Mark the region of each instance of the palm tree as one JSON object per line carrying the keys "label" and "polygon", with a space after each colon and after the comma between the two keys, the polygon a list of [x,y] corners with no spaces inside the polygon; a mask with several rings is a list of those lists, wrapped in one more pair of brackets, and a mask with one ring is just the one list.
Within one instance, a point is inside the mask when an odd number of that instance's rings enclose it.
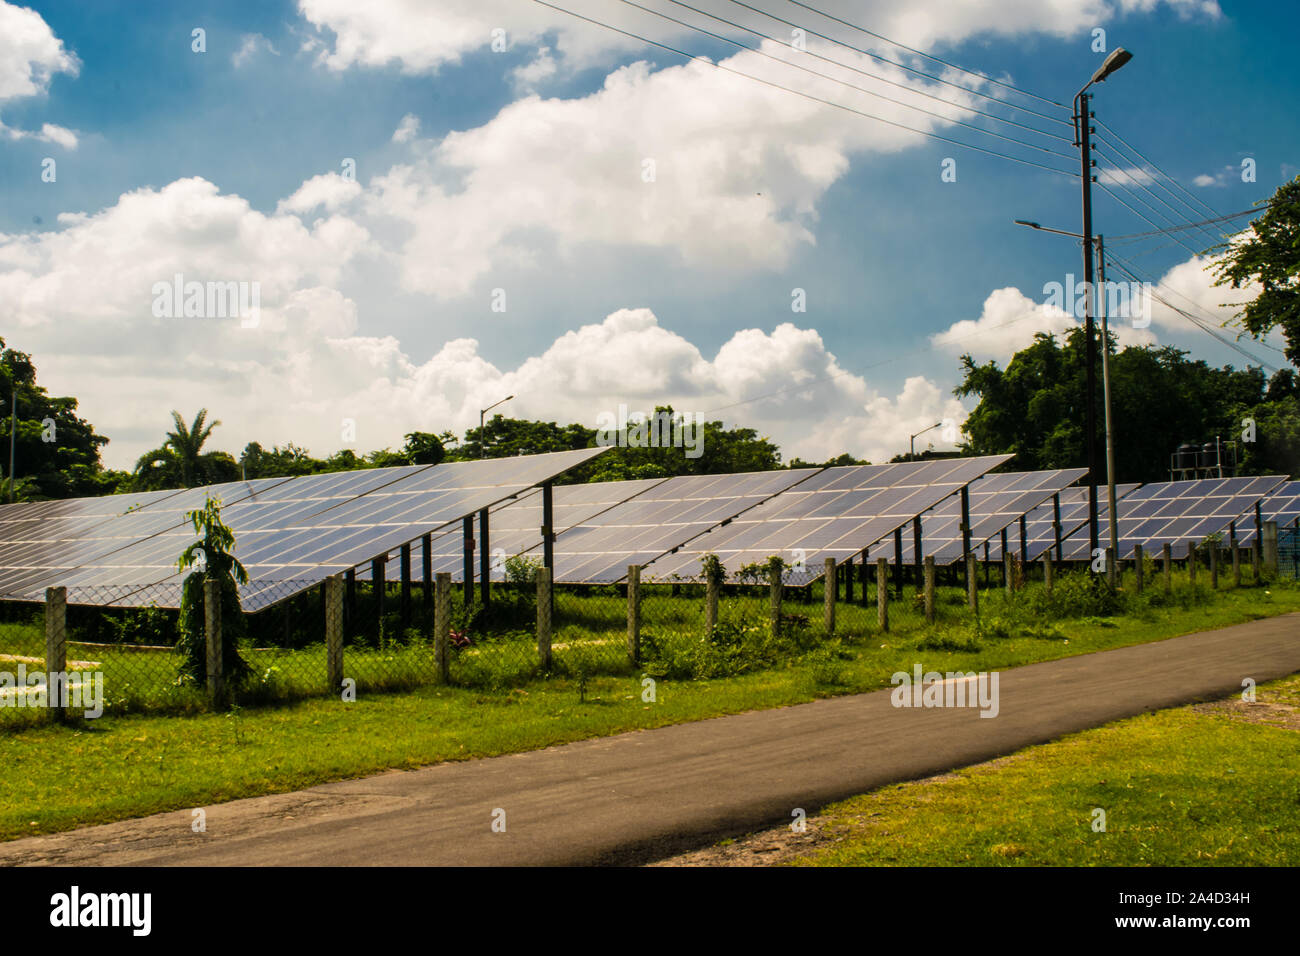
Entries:
{"label": "palm tree", "polygon": [[194,487],[218,479],[219,461],[222,465],[229,456],[220,452],[203,452],[202,448],[216,426],[221,424],[220,420],[207,421],[208,409],[200,409],[189,426],[175,409],[171,413],[175,428],[167,433],[163,445],[139,457],[135,467],[135,484],[137,488]]}

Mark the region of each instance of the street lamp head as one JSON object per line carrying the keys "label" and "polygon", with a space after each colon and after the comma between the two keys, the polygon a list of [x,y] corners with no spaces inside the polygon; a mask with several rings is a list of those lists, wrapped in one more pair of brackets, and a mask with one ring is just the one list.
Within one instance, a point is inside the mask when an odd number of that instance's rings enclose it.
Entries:
{"label": "street lamp head", "polygon": [[1017,224],[1035,229],[1040,229],[1042,228],[1040,224],[1036,222],[1021,220],[1013,220]]}
{"label": "street lamp head", "polygon": [[1103,81],[1126,64],[1134,55],[1120,46],[1110,53],[1101,66],[1093,75],[1091,83],[1098,83]]}

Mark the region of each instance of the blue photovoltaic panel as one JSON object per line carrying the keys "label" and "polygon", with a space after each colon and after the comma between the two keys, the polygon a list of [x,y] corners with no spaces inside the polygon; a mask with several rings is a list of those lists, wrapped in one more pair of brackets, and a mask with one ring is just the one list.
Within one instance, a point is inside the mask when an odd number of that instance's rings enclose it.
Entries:
{"label": "blue photovoltaic panel", "polygon": [[[1261,521],[1275,521],[1280,528],[1297,526],[1300,521],[1300,481],[1292,481],[1287,483],[1261,502],[1259,511]],[[1253,510],[1235,523],[1239,545],[1244,547],[1252,544],[1255,537],[1255,528],[1254,515]]]}
{"label": "blue photovoltaic panel", "polygon": [[195,538],[184,513],[200,507],[209,496],[223,500],[222,518],[236,533],[236,554],[253,579],[241,592],[244,609],[252,612],[321,582],[327,575],[342,571],[528,489],[606,451],[605,447],[515,458],[268,479],[161,493],[132,511],[117,513],[100,498],[60,505],[81,523],[87,507],[100,518],[92,527],[77,526],[76,536],[44,542],[45,552],[28,556],[24,541],[5,545],[0,565],[7,594],[39,595],[47,585],[67,586],[69,603],[177,606],[182,575],[175,569],[179,553]]}
{"label": "blue photovoltaic panel", "polygon": [[[1167,543],[1178,553],[1191,543],[1200,544],[1213,534],[1227,534],[1230,524],[1253,512],[1254,504],[1279,489],[1288,480],[1283,476],[1257,476],[1168,482],[1145,485],[1118,501],[1119,559],[1132,558],[1136,544],[1149,554],[1158,551]],[[1086,527],[1078,529],[1065,544],[1066,560],[1087,560],[1091,555]],[[1105,548],[1108,538],[1106,524],[1101,523],[1101,546]]]}
{"label": "blue photovoltaic panel", "polygon": [[[1056,544],[1055,521],[1055,502],[1049,499],[1026,514],[1026,530],[1027,534],[1024,560],[1035,561]],[[1065,488],[1060,494],[1061,537],[1064,551],[1064,542],[1074,532],[1087,524],[1089,513],[1089,489],[1085,486]],[[1099,527],[1104,535],[1109,515],[1106,485],[1098,486],[1098,513]],[[1002,561],[1001,535],[989,538],[989,561]],[[1008,530],[1008,543],[1014,555],[1021,556],[1018,521],[1015,528]],[[1116,485],[1116,497],[1118,501],[1140,487],[1140,483],[1121,483]],[[1087,538],[1087,530],[1081,533]],[[981,549],[979,556],[984,557]]]}
{"label": "blue photovoltaic panel", "polygon": [[847,560],[993,468],[1011,459],[1011,455],[890,464],[828,468],[738,516],[731,522],[650,563],[643,572],[643,580],[699,580],[702,557],[715,553],[732,576],[746,565],[765,562],[772,555],[781,556],[792,569],[790,583],[805,584],[821,575],[825,557]]}
{"label": "blue photovoltaic panel", "polygon": [[[541,489],[531,489],[518,497],[490,509],[488,527],[490,560],[489,575],[493,581],[505,580],[504,559],[534,550],[540,553],[542,538],[543,497]],[[601,514],[670,479],[653,478],[556,486],[553,490],[552,507],[553,528],[558,540],[562,540],[569,529],[598,519]],[[431,574],[447,571],[455,582],[463,582],[463,530],[458,527],[433,537],[431,541]],[[423,571],[422,548],[417,544],[411,548],[411,580],[422,580]],[[401,569],[398,561],[390,560],[385,570],[390,581],[400,581]],[[481,538],[481,528],[475,515],[475,539]],[[474,574],[479,575],[479,555],[474,554]],[[358,578],[369,579],[369,568],[358,571]]]}
{"label": "blue photovoltaic panel", "polygon": [[[733,474],[672,477],[574,527],[558,537],[554,544],[555,581],[565,583],[615,583],[625,578],[629,564],[643,565],[724,522],[728,521],[790,487],[819,474],[817,468]],[[540,559],[540,546],[528,554]]]}
{"label": "blue photovoltaic panel", "polygon": [[[1005,529],[1018,542],[1018,519],[1087,474],[1086,468],[986,474],[970,484],[968,492],[972,548],[978,548]],[[962,558],[961,503],[960,495],[952,495],[921,516],[922,543],[921,556],[934,556],[936,565],[946,566]],[[915,562],[913,530],[910,525],[902,529],[903,561],[907,564]],[[895,560],[895,550],[890,542],[882,542],[875,556]]]}

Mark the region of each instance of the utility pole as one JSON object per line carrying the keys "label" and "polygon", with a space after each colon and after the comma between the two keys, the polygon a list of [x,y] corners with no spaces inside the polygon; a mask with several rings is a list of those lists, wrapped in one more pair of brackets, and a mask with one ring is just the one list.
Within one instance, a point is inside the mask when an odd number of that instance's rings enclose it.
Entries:
{"label": "utility pole", "polygon": [[16,433],[16,414],[17,384],[15,379],[13,386],[11,409],[10,436],[9,484],[9,503],[14,503],[15,485],[15,455]]}
{"label": "utility pole", "polygon": [[1096,420],[1095,367],[1096,361],[1093,290],[1094,277],[1093,266],[1091,191],[1092,174],[1090,114],[1088,109],[1089,99],[1087,92],[1080,92],[1076,98],[1076,145],[1080,146],[1082,182],[1082,223],[1085,292],[1086,388],[1085,437],[1089,493],[1089,527],[1090,553],[1094,555],[1099,544],[1096,446]]}
{"label": "utility pole", "polygon": [[1109,359],[1110,351],[1105,289],[1104,238],[1099,235],[1096,240],[1098,281],[1100,292],[1098,297],[1101,320],[1102,344],[1104,421],[1107,467],[1107,490],[1109,535],[1113,561],[1120,561],[1117,508],[1116,501],[1116,470]]}
{"label": "utility pole", "polygon": [[1091,116],[1087,91],[1089,87],[1104,80],[1132,59],[1132,54],[1120,46],[1109,54],[1075,98],[1075,145],[1080,146],[1082,190],[1082,235],[1084,250],[1086,364],[1086,432],[1089,493],[1089,525],[1090,549],[1094,555],[1099,545],[1097,481],[1095,367],[1096,363],[1096,341],[1094,320],[1093,243],[1091,193],[1093,161],[1091,157]]}

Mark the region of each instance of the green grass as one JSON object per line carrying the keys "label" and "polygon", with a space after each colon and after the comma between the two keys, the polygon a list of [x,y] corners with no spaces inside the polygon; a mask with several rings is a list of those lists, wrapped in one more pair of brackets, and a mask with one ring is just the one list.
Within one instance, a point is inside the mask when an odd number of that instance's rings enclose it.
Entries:
{"label": "green grass", "polygon": [[0,734],[0,838],[4,839],[304,787],[392,768],[409,768],[443,761],[524,751],[597,736],[803,702],[821,697],[888,687],[889,675],[921,661],[928,670],[992,670],[1155,640],[1300,609],[1300,588],[1276,587],[1221,592],[1207,605],[1142,607],[1133,616],[1025,624],[1009,604],[998,618],[999,597],[988,598],[980,636],[917,625],[812,647],[762,671],[708,680],[658,680],[655,703],[642,702],[642,672],[592,673],[530,681],[514,688],[422,687],[412,691],[384,693],[363,690],[354,704],[323,697],[223,714],[107,716],[75,727],[35,726]]}
{"label": "green grass", "polygon": [[[1300,710],[1268,724],[1244,720],[1240,706],[1230,704],[1169,709],[1124,720],[937,778],[891,786],[826,808],[819,818],[834,843],[790,862],[795,865],[838,866],[1146,866],[1243,865],[1296,866],[1300,861]],[[1300,707],[1300,674],[1257,688],[1258,701]],[[1093,831],[1094,810],[1105,811],[1105,832]]]}

